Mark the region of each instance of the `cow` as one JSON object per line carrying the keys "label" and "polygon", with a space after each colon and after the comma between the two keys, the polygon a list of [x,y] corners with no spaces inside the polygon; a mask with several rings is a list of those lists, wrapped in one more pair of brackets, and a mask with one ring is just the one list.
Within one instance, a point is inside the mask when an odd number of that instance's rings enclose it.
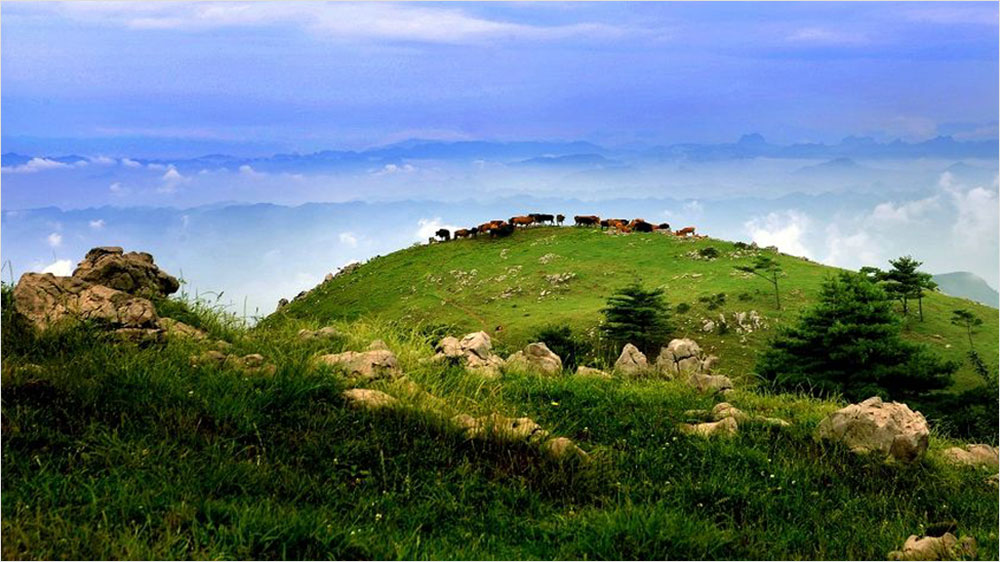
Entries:
{"label": "cow", "polygon": [[584,216],[578,215],[574,216],[575,226],[588,226],[599,225],[601,219],[597,216],[592,215]]}
{"label": "cow", "polygon": [[491,238],[497,238],[504,237],[508,236],[513,233],[515,229],[514,225],[506,222],[500,221],[497,225],[493,226],[489,231]]}
{"label": "cow", "polygon": [[478,233],[489,233],[490,230],[496,226],[499,226],[504,221],[494,220],[478,225],[476,229]]}
{"label": "cow", "polygon": [[454,231],[454,239],[465,238],[470,237],[473,233],[468,229],[458,229]]}
{"label": "cow", "polygon": [[659,230],[663,230],[670,231],[671,229],[670,224],[668,223],[661,223],[655,227]]}
{"label": "cow", "polygon": [[602,230],[604,230],[610,227],[610,221],[607,219],[602,219],[599,224]]}
{"label": "cow", "polygon": [[530,216],[516,216],[510,218],[509,223],[515,226],[521,226],[526,227],[531,225],[536,220]]}
{"label": "cow", "polygon": [[447,241],[451,240],[451,234],[449,230],[444,228],[441,228],[435,232],[435,236],[436,236],[442,239],[442,241]]}
{"label": "cow", "polygon": [[693,235],[695,232],[695,227],[690,226],[680,229],[674,233],[678,236],[685,237],[689,235]]}
{"label": "cow", "polygon": [[533,213],[528,215],[537,223],[542,224],[548,223],[552,223],[555,217],[550,214],[545,214]]}
{"label": "cow", "polygon": [[652,232],[654,228],[653,225],[647,222],[642,219],[635,219],[628,225],[630,229],[639,232]]}
{"label": "cow", "polygon": [[620,219],[608,219],[608,226],[612,228],[616,228],[617,230],[621,230],[628,227],[626,220]]}
{"label": "cow", "polygon": [[566,217],[562,214],[558,214],[557,216],[556,214],[556,220],[557,224],[561,226],[564,222]]}

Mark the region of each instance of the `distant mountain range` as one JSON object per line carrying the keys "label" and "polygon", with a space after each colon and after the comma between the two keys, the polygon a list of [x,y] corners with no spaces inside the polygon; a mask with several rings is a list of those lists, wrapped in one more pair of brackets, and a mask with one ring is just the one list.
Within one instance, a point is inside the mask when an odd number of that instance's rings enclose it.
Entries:
{"label": "distant mountain range", "polygon": [[1000,293],[980,277],[970,272],[961,271],[935,275],[932,280],[937,284],[941,292],[952,296],[964,298],[996,308],[1000,308]]}
{"label": "distant mountain range", "polygon": [[[448,142],[416,139],[360,151],[328,150],[305,154],[289,153],[250,158],[216,154],[184,159],[147,159],[133,156],[132,161],[144,165],[172,165],[182,170],[225,169],[237,170],[242,166],[250,166],[255,170],[275,172],[290,171],[302,172],[339,169],[361,169],[421,160],[466,161],[484,160],[516,166],[589,165],[614,167],[630,161],[711,161],[762,158],[830,160],[820,166],[841,169],[857,166],[853,159],[975,158],[996,159],[999,145],[998,140],[960,141],[946,135],[922,142],[910,143],[899,140],[883,143],[869,137],[848,137],[836,144],[804,143],[785,145],[770,144],[760,134],[747,134],[734,143],[704,144],[685,143],[641,149],[613,149],[583,141],[563,142],[520,141],[516,142],[468,141]],[[35,157],[11,152],[2,155],[2,166],[9,167],[23,165]],[[69,164],[88,159],[82,156],[40,156],[47,159]]]}

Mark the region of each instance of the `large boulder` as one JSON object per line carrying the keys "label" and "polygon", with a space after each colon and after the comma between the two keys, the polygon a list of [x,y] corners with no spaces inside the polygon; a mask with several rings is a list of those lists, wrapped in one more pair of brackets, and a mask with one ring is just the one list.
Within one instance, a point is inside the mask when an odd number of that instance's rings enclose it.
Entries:
{"label": "large boulder", "polygon": [[971,444],[963,447],[952,447],[947,449],[942,452],[942,457],[948,462],[952,464],[991,468],[996,471],[1000,466],[1000,459],[997,448],[983,444]]}
{"label": "large boulder", "polygon": [[398,361],[395,355],[390,350],[369,350],[364,352],[348,351],[342,353],[322,355],[315,360],[320,364],[331,366],[343,369],[349,376],[369,380],[380,378],[384,376],[394,376],[400,373]]}
{"label": "large boulder", "polygon": [[655,362],[656,369],[662,374],[672,378],[680,378],[684,380],[695,374],[709,374],[711,368],[718,359],[713,356],[707,356],[694,340],[687,338],[673,339],[666,347],[662,348]]}
{"label": "large boulder", "polygon": [[921,457],[927,449],[929,438],[929,430],[926,420],[922,414],[913,411],[905,404],[894,402],[885,403],[878,397],[872,397],[858,404],[852,404],[833,413],[821,421],[816,431],[816,438],[840,442],[844,444],[856,453],[877,453],[902,462],[911,462]]}
{"label": "large boulder", "polygon": [[177,279],[161,270],[155,265],[152,255],[144,252],[133,252],[125,253],[121,247],[98,247],[89,251],[73,273],[73,277],[84,281],[118,290],[129,294],[150,297],[165,296],[176,292],[181,284]]}
{"label": "large boulder", "polygon": [[902,549],[888,553],[888,560],[922,561],[972,559],[976,556],[977,544],[973,537],[964,537],[960,540],[951,533],[946,532],[940,537],[929,536],[919,537],[912,535],[907,538]]}
{"label": "large boulder", "polygon": [[158,329],[156,310],[149,300],[107,287],[90,283],[74,277],[58,277],[49,273],[24,273],[14,289],[14,303],[17,311],[39,330],[44,330],[67,319],[92,320],[114,329],[127,328]]}
{"label": "large boulder", "polygon": [[470,333],[463,337],[459,344],[462,351],[466,354],[470,354],[481,359],[486,360],[492,353],[492,344],[490,336],[481,330],[480,332]]}
{"label": "large boulder", "polygon": [[463,363],[469,368],[491,374],[496,374],[504,363],[503,359],[492,352],[492,343],[489,335],[481,331],[468,334],[460,340],[451,336],[443,338],[436,347],[437,352],[432,361],[452,361]]}
{"label": "large boulder", "polygon": [[562,372],[562,362],[560,357],[553,352],[543,343],[530,343],[521,351],[519,351],[509,357],[507,361],[507,365],[520,365],[531,370],[537,370],[547,374],[558,374]]}
{"label": "large boulder", "polygon": [[629,375],[641,373],[648,369],[648,362],[646,356],[633,345],[629,343],[624,346],[622,351],[614,366],[614,370]]}

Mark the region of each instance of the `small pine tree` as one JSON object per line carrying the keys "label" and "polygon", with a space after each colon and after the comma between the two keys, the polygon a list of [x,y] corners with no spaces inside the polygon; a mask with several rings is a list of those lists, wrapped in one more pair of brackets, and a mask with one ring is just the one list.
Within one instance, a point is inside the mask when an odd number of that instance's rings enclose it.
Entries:
{"label": "small pine tree", "polygon": [[778,280],[782,272],[780,265],[770,256],[761,254],[757,256],[754,262],[750,266],[745,265],[735,266],[737,270],[753,274],[766,280],[772,284],[776,301],[776,308],[780,310],[781,308]]}
{"label": "small pine tree", "polygon": [[953,315],[951,319],[952,324],[966,328],[970,345],[970,349],[974,350],[974,346],[972,337],[974,330],[983,325],[983,320],[977,317],[970,311],[966,309],[958,309],[953,311]]}
{"label": "small pine tree", "polygon": [[885,292],[862,274],[843,272],[823,283],[819,303],[802,315],[797,325],[780,332],[769,348],[758,357],[757,373],[781,389],[804,390],[821,395],[840,393],[853,401],[877,395],[887,398],[904,399],[947,387],[958,365],[954,362],[943,361],[923,346],[903,341],[900,335],[901,325]]}
{"label": "small pine tree", "polygon": [[660,289],[645,290],[638,281],[621,289],[610,296],[602,312],[606,318],[601,330],[606,340],[620,346],[626,343],[631,343],[648,354],[662,344],[672,330],[669,319],[669,307],[664,298],[664,291]]}
{"label": "small pine tree", "polygon": [[915,298],[918,302],[919,320],[924,321],[922,302],[926,290],[933,290],[938,286],[933,281],[930,274],[918,270],[922,263],[909,256],[903,256],[894,260],[888,260],[893,268],[885,272],[873,267],[864,267],[860,271],[871,280],[880,283],[889,296],[899,301],[902,306],[904,318],[909,314],[909,302]]}

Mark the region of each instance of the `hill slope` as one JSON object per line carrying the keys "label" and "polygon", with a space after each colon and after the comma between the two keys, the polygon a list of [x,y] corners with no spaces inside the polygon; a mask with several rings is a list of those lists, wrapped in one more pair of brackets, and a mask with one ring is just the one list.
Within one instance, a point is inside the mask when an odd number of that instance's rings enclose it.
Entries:
{"label": "hill slope", "polygon": [[967,299],[996,308],[1000,308],[1000,294],[980,277],[970,272],[953,272],[949,273],[933,275],[933,281],[938,284],[940,291],[946,294]]}
{"label": "hill slope", "polygon": [[[783,310],[776,310],[769,284],[737,272],[733,266],[751,261],[749,253],[726,241],[683,239],[658,233],[613,235],[591,228],[543,227],[521,230],[505,240],[483,238],[408,248],[373,260],[351,272],[324,283],[270,317],[265,323],[281,322],[284,317],[320,322],[374,315],[390,320],[454,325],[454,331],[484,330],[512,350],[528,342],[535,331],[544,325],[569,325],[579,333],[597,327],[606,298],[616,289],[637,278],[647,285],[664,287],[670,304],[688,303],[690,311],[675,315],[676,337],[695,337],[707,350],[723,358],[718,371],[738,379],[751,372],[756,354],[777,327],[794,322],[800,310],[812,303],[824,278],[836,269],[797,257],[776,255],[786,275],[780,281]],[[998,320],[996,310],[941,294],[933,294],[924,299],[925,322],[908,318],[906,337],[927,344],[942,355],[964,362],[954,384],[957,391],[979,385],[979,380],[964,361],[968,344],[964,331],[948,322],[953,308],[970,308],[986,322],[976,337],[977,349],[986,357],[998,356]],[[735,329],[734,314],[754,310],[761,314],[765,326],[750,333],[703,331],[704,320],[718,322],[721,313]],[[726,294],[725,304],[713,310],[698,298]],[[710,247],[717,249],[720,257],[710,260],[699,257],[698,251]]]}

